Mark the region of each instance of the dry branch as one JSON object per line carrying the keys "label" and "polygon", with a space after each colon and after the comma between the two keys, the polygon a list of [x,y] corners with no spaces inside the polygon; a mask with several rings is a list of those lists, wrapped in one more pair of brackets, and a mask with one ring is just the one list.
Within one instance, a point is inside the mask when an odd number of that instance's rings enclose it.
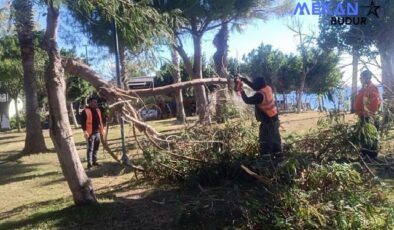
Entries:
{"label": "dry branch", "polygon": [[267,178],[263,176],[259,175],[248,168],[246,166],[242,165],[241,164],[241,168],[249,175],[256,179],[262,183],[267,186],[270,186],[271,185],[271,181]]}

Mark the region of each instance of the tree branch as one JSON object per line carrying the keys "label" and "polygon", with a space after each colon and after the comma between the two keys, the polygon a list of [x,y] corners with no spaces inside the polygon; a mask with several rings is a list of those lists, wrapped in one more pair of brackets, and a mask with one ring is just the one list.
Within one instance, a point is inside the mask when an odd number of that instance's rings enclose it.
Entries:
{"label": "tree branch", "polygon": [[227,84],[227,79],[225,78],[206,78],[202,79],[196,79],[175,84],[173,84],[161,87],[146,89],[141,89],[129,91],[126,93],[130,95],[130,96],[135,95],[142,97],[147,96],[162,94],[165,94],[170,92],[174,92],[176,91],[174,90],[187,88],[199,85],[220,84]]}
{"label": "tree branch", "polygon": [[175,45],[173,46],[176,51],[178,52],[181,57],[183,61],[187,72],[190,77],[193,77],[193,70],[192,65],[189,58],[186,53],[181,42],[177,34],[177,40],[178,40],[180,44],[179,45]]}
{"label": "tree branch", "polygon": [[[62,59],[62,65],[66,72],[71,74],[76,75],[87,81],[94,86],[98,90],[102,90],[99,92],[112,93],[126,97],[132,100],[136,97],[142,97],[168,93],[176,90],[190,87],[198,85],[213,84],[227,84],[227,78],[213,78],[197,79],[160,87],[148,89],[130,90],[124,90],[113,86],[102,80],[101,76],[94,71],[90,69],[90,67],[81,61],[72,59]],[[107,95],[101,95],[105,97]]]}

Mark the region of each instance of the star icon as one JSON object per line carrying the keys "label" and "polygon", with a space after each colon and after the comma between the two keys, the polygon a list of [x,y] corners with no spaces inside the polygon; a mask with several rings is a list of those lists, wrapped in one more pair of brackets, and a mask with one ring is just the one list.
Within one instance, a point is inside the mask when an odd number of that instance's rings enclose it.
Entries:
{"label": "star icon", "polygon": [[377,10],[382,6],[375,5],[375,2],[372,0],[369,6],[363,6],[361,7],[369,8],[369,10],[367,14],[367,16],[371,15],[372,14],[376,16],[378,19],[379,17]]}

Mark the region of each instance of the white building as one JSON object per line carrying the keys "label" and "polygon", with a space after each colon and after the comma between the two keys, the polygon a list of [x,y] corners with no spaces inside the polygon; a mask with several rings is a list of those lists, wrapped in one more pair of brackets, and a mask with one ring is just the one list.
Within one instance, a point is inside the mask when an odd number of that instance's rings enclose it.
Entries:
{"label": "white building", "polygon": [[[0,130],[7,130],[11,128],[10,125],[10,119],[16,115],[15,102],[13,99],[9,98],[9,96],[8,95],[4,93],[0,93]],[[18,99],[17,104],[18,111],[21,113],[23,109],[23,101],[20,99]]]}

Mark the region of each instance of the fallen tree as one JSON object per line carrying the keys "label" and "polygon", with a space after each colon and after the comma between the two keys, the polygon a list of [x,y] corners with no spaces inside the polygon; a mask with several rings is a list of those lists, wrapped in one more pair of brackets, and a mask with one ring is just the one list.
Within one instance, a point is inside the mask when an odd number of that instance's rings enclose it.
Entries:
{"label": "fallen tree", "polygon": [[[81,61],[76,59],[69,59],[62,59],[62,65],[65,71],[69,73],[80,77],[90,83],[98,92],[100,96],[107,100],[110,105],[110,118],[117,112],[119,112],[126,122],[136,127],[140,132],[144,133],[151,142],[158,146],[154,141],[163,141],[165,140],[160,138],[160,134],[153,127],[142,121],[136,109],[134,108],[133,103],[135,103],[143,97],[169,93],[177,90],[200,85],[223,84],[227,84],[228,80],[225,78],[216,78],[196,79],[188,81],[155,88],[132,90],[126,90],[115,87],[104,81],[102,77],[88,66]],[[117,156],[112,152],[107,143],[104,137],[104,147],[116,161],[120,162]]]}

